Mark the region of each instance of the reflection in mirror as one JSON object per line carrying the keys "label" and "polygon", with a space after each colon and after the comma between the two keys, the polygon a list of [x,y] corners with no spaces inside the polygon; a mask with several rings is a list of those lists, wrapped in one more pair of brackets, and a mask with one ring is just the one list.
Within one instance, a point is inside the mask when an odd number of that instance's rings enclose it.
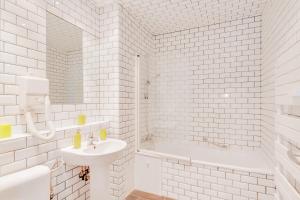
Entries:
{"label": "reflection in mirror", "polygon": [[48,12],[47,15],[47,26],[46,30],[47,38],[47,59],[46,64],[47,70],[47,77],[50,82],[50,99],[53,104],[78,104],[83,103],[83,74],[82,49],[82,30],[76,26]]}

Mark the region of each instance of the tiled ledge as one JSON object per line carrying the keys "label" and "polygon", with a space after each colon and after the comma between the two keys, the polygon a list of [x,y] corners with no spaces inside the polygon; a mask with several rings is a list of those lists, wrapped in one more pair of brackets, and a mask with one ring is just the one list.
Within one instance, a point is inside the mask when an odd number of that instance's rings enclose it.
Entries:
{"label": "tiled ledge", "polygon": [[[90,122],[83,125],[72,125],[56,128],[56,132],[59,132],[67,130],[79,129],[83,129],[89,127],[98,126],[103,125],[103,127],[107,125],[108,125],[109,122],[107,121],[98,121],[94,122]],[[49,133],[49,130],[45,130],[47,131],[42,131],[43,134],[45,134]]]}
{"label": "tiled ledge", "polygon": [[3,142],[12,141],[10,140],[15,140],[28,137],[28,136],[32,136],[30,134],[20,133],[21,134],[16,133],[18,134],[13,134],[11,137],[7,138],[0,139],[0,144]]}
{"label": "tiled ledge", "polygon": [[[79,129],[81,130],[90,127],[96,126],[100,126],[107,127],[109,122],[107,121],[97,121],[95,122],[90,122],[83,125],[72,125],[56,128],[56,135],[62,134],[67,130],[75,130]],[[13,134],[10,138],[6,138],[0,139],[0,146],[3,142],[4,143],[11,141],[18,140],[25,138],[25,139],[28,137],[32,137],[32,135],[28,133],[15,133],[17,134]],[[51,132],[48,130],[43,131],[42,129],[41,134],[47,134]]]}

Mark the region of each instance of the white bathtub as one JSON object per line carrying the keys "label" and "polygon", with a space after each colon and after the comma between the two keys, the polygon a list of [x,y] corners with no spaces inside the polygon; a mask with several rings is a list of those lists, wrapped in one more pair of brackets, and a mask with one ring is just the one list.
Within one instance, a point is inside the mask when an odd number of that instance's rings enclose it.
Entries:
{"label": "white bathtub", "polygon": [[193,162],[206,164],[223,167],[227,167],[242,170],[246,170],[254,172],[260,172],[267,173],[271,172],[271,168],[267,158],[263,152],[258,150],[256,151],[227,150],[223,149],[211,148],[206,146],[174,144],[160,143],[155,143],[157,144],[152,144],[150,150],[143,149],[139,150],[138,154],[145,155],[155,157],[163,157],[178,158],[184,160]]}
{"label": "white bathtub", "polygon": [[[191,171],[185,171],[191,169],[196,170],[200,176],[204,168],[210,170],[210,172],[204,176],[210,176],[214,179],[214,174],[225,174],[225,177],[216,177],[225,180],[234,173],[238,180],[231,180],[228,182],[238,181],[249,184],[260,184],[261,180],[257,179],[262,179],[269,183],[266,185],[257,185],[260,187],[266,187],[265,191],[269,186],[272,190],[273,173],[267,157],[260,151],[223,150],[213,148],[209,148],[205,146],[185,145],[178,145],[162,143],[158,143],[154,145],[152,143],[150,150],[141,149],[137,151],[135,159],[135,184],[137,189],[161,195],[166,195],[178,199],[184,199],[174,192],[164,191],[164,187],[170,190],[185,191],[177,187],[175,183],[186,178],[184,173],[192,174],[197,172]],[[168,186],[169,182],[174,182],[175,186],[174,187]],[[262,194],[257,192],[256,196],[261,195],[270,195],[268,194]],[[175,177],[175,181],[167,179]],[[197,199],[206,199],[202,196]],[[247,183],[247,178],[252,183]],[[248,189],[252,187],[248,185]],[[173,172],[170,175],[169,171]],[[238,196],[237,198],[244,198]],[[246,197],[251,198],[256,199],[253,197]],[[198,195],[202,195],[200,192]]]}

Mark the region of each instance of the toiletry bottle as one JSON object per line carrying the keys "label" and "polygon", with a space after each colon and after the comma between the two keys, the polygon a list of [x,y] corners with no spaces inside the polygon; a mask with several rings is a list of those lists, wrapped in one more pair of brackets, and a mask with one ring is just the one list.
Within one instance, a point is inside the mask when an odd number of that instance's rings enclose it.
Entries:
{"label": "toiletry bottle", "polygon": [[100,130],[100,138],[103,142],[104,139],[105,141],[107,137],[107,133],[106,128],[104,128]]}
{"label": "toiletry bottle", "polygon": [[77,120],[77,124],[80,125],[84,125],[86,122],[86,116],[84,114],[80,114],[79,116],[78,114]]}
{"label": "toiletry bottle", "polygon": [[81,135],[80,131],[77,131],[74,136],[73,143],[74,148],[77,149],[81,147]]}
{"label": "toiletry bottle", "polygon": [[9,124],[1,124],[0,127],[0,139],[7,138],[11,137],[12,131],[12,126]]}

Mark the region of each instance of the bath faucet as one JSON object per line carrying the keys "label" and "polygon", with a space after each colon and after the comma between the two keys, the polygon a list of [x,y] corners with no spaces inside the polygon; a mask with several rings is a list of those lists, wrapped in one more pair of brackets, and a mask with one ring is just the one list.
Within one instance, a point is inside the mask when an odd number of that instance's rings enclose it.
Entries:
{"label": "bath faucet", "polygon": [[214,142],[209,141],[207,137],[203,137],[203,142],[207,142],[207,143],[216,147],[218,147],[223,149],[227,149],[230,147],[228,145],[220,143]]}

